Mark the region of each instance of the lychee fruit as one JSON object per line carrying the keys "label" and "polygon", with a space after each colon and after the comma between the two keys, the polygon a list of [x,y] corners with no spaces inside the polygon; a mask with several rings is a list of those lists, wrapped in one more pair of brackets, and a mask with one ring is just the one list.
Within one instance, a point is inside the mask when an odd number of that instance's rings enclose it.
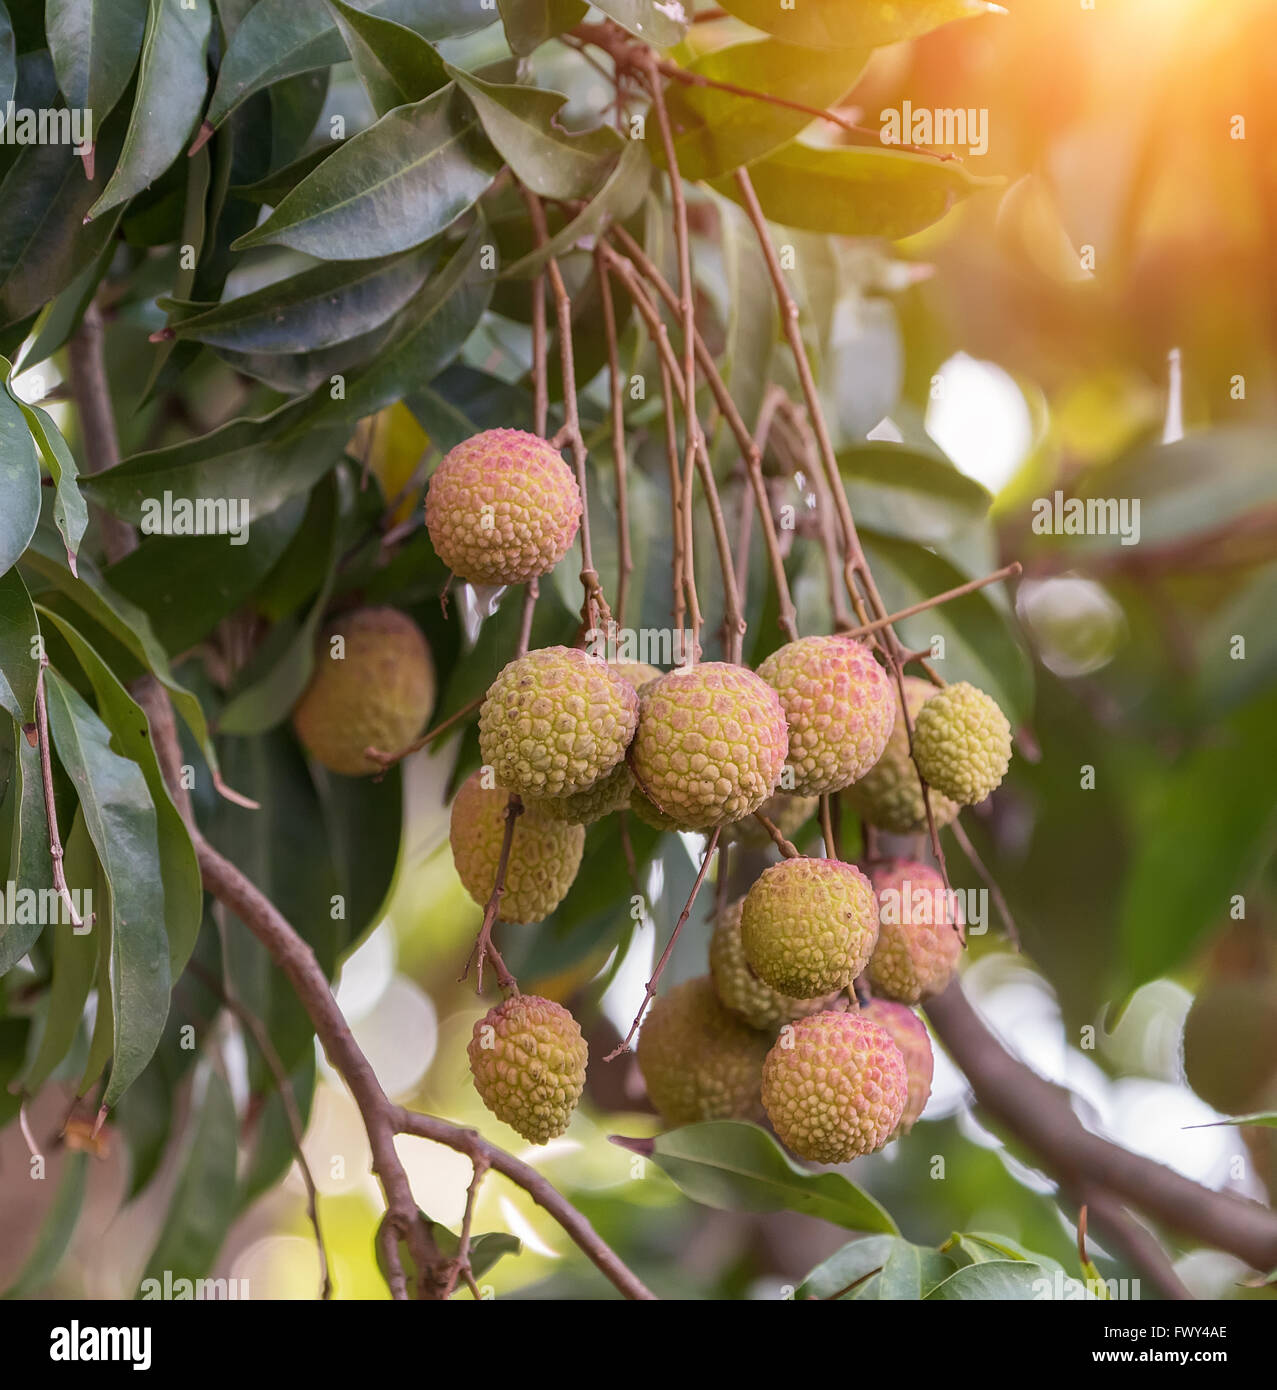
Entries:
{"label": "lychee fruit", "polygon": [[809,1000],[845,988],[860,975],[872,953],[878,936],[877,907],[871,883],[857,867],[837,860],[798,857],[785,859],[765,869],[746,894],[741,915],[741,939],[747,962],[761,981],[784,994]]}
{"label": "lychee fruit", "polygon": [[632,685],[605,662],[576,649],[556,646],[533,651],[510,662],[499,674],[488,691],[480,711],[479,736],[482,757],[494,770],[497,783],[529,799],[560,798],[584,791],[606,776],[623,760],[637,725],[639,698]]}
{"label": "lychee fruit", "polygon": [[747,963],[741,938],[740,924],[744,898],[726,906],[719,915],[710,941],[709,956],[711,975],[718,996],[723,1005],[755,1029],[766,1030],[779,1023],[827,1008],[832,1002],[832,996],[810,999],[800,999],[782,994],[760,980]]}
{"label": "lychee fruit", "polygon": [[[584,827],[549,818],[531,801],[516,818],[499,911],[502,921],[519,924],[539,922],[549,915],[565,897],[576,876],[582,858],[585,836]],[[476,770],[461,786],[451,809],[450,841],[456,869],[464,887],[477,904],[486,907],[494,888],[505,831],[509,791],[483,786],[482,773]]]}
{"label": "lychee fruit", "polygon": [[930,785],[960,805],[973,805],[983,801],[1000,785],[1008,769],[1012,753],[1011,727],[1005,715],[992,698],[967,682],[960,682],[933,693],[921,708],[914,722],[914,754],[918,769]]}
{"label": "lychee fruit", "polygon": [[426,527],[438,556],[458,578],[481,585],[506,585],[524,582],[552,570],[573,543],[583,509],[575,476],[558,452],[537,435],[513,429],[489,429],[459,443],[442,459],[430,480],[425,506]]}
{"label": "lychee fruit", "polygon": [[875,994],[911,1006],[942,992],[954,974],[962,953],[961,916],[957,900],[946,890],[942,876],[928,865],[906,860],[893,860],[873,872],[872,880],[879,904],[879,931],[877,945],[868,965],[868,979]]}
{"label": "lychee fruit", "polygon": [[[877,763],[844,793],[845,801],[868,823],[898,835],[921,833],[927,829],[926,811],[918,772],[910,755],[908,730],[897,693],[895,700],[894,724],[886,746]],[[928,680],[906,675],[904,679],[905,696],[910,720],[916,721],[919,711],[936,689]],[[951,823],[960,810],[959,806],[932,786],[929,796],[937,830]]]}
{"label": "lychee fruit", "polygon": [[764,1108],[779,1139],[798,1157],[826,1164],[840,1164],[880,1148],[897,1132],[908,1098],[908,1075],[901,1051],[886,1029],[861,1013],[822,1012],[784,1026],[763,1065],[762,1094]]}
{"label": "lychee fruit", "polygon": [[[784,837],[791,840],[816,811],[820,800],[815,797],[799,796],[786,792],[776,792],[757,811],[774,824]],[[755,817],[752,815],[730,825],[724,833],[724,839],[750,849],[767,848],[773,844],[772,838]]]}
{"label": "lychee fruit", "polygon": [[728,824],[755,812],[777,788],[789,741],[782,706],[772,687],[744,668],[726,663],[711,662],[672,671],[646,686],[641,697],[639,725],[628,759],[640,791],[681,830],[704,830]]}
{"label": "lychee fruit", "polygon": [[789,735],[788,764],[794,773],[793,792],[802,795],[820,795],[842,789],[859,779],[879,760],[892,729],[895,707],[893,682],[863,643],[841,636],[808,636],[789,643],[765,658],[757,672],[777,692],[786,713]]}
{"label": "lychee fruit", "polygon": [[365,756],[368,746],[392,755],[401,753],[421,733],[433,707],[436,693],[434,666],[424,635],[409,617],[388,607],[370,607],[342,614],[328,623],[317,641],[313,677],[292,713],[296,734],[309,754],[331,771],[354,777],[381,771],[381,765]]}
{"label": "lychee fruit", "polygon": [[579,1025],[568,1010],[548,999],[533,995],[515,995],[492,1009],[476,1023],[467,1051],[476,1087],[487,1109],[530,1142],[541,1145],[565,1132],[584,1088],[588,1050]]}
{"label": "lychee fruit", "polygon": [[875,997],[862,1007],[860,1015],[878,1024],[888,1032],[900,1050],[905,1062],[908,1081],[907,1101],[897,1131],[898,1136],[907,1134],[922,1113],[930,1094],[934,1071],[934,1055],[926,1026],[913,1010],[902,1004]]}
{"label": "lychee fruit", "polygon": [[1193,1091],[1218,1112],[1236,1115],[1277,1109],[1277,982],[1262,977],[1209,980],[1196,996],[1185,1020],[1182,1045],[1185,1076]]}
{"label": "lychee fruit", "polygon": [[670,1127],[716,1119],[755,1118],[759,1112],[759,1090],[762,1062],[768,1048],[767,1036],[752,1029],[723,1006],[708,975],[687,980],[656,1000],[642,1025],[636,1051],[650,1101]]}

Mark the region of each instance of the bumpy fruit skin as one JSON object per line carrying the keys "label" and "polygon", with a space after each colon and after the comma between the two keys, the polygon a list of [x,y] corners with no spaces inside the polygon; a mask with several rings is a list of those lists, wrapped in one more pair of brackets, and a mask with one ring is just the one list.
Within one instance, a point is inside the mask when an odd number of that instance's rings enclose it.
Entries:
{"label": "bumpy fruit skin", "polygon": [[889,1032],[863,1014],[822,1012],[784,1027],[763,1064],[762,1102],[778,1138],[798,1157],[826,1164],[843,1163],[881,1148],[896,1132],[907,1102],[908,1080],[904,1058]]}
{"label": "bumpy fruit skin", "polygon": [[637,726],[639,698],[634,688],[603,661],[575,649],[557,646],[532,651],[508,664],[495,679],[481,707],[479,725],[480,750],[485,763],[492,766],[498,783],[528,799],[561,798],[588,789],[621,763]]}
{"label": "bumpy fruit skin", "polygon": [[942,992],[955,972],[962,953],[961,937],[954,924],[960,919],[956,902],[947,894],[941,875],[929,866],[912,861],[894,859],[871,876],[879,906],[879,938],[868,967],[868,979],[875,994],[911,1006]]}
{"label": "bumpy fruit skin", "polygon": [[789,643],[767,657],[758,669],[758,675],[777,691],[786,714],[789,732],[788,763],[794,774],[793,791],[801,795],[819,795],[840,790],[863,776],[880,758],[894,723],[893,684],[865,646],[849,637],[811,636]]}
{"label": "bumpy fruit skin", "polygon": [[896,1136],[906,1135],[922,1113],[929,1097],[934,1073],[934,1055],[926,1026],[913,1010],[904,1005],[882,999],[872,999],[861,1010],[861,1015],[880,1025],[892,1037],[904,1058],[908,1081],[907,1099]]}
{"label": "bumpy fruit skin", "polygon": [[782,771],[789,739],[782,706],[774,691],[756,675],[734,664],[710,662],[668,673],[645,687],[641,697],[639,725],[630,754],[630,764],[641,792],[681,830],[702,830],[725,825],[752,814],[772,795]]}
{"label": "bumpy fruit skin", "polygon": [[874,949],[878,934],[877,906],[870,882],[856,867],[833,859],[789,858],[767,867],[745,896],[741,919],[741,941],[749,966],[764,983],[784,994],[808,1000],[846,988],[864,969]]}
{"label": "bumpy fruit skin", "polygon": [[1008,769],[1012,752],[1011,728],[1005,715],[991,697],[968,683],[960,682],[936,692],[925,702],[914,723],[914,751],[920,773],[944,795],[964,806],[981,803],[1000,785]]}
{"label": "bumpy fruit skin", "polygon": [[426,525],[436,552],[457,577],[476,584],[505,585],[525,582],[552,569],[567,551],[576,535],[583,508],[574,474],[555,449],[534,434],[512,429],[486,430],[455,446],[440,463],[431,478],[425,504]]}
{"label": "bumpy fruit skin", "polygon": [[[757,810],[773,823],[785,838],[791,839],[816,811],[819,803],[818,798],[793,795],[786,792],[777,792]],[[728,827],[724,834],[724,839],[754,849],[770,847],[773,843],[771,836],[752,815]]]}
{"label": "bumpy fruit skin", "polygon": [[708,975],[686,981],[655,1001],[640,1031],[636,1055],[650,1101],[670,1127],[714,1119],[753,1118],[759,1115],[759,1090],[762,1062],[768,1048],[768,1038],[745,1024],[722,1005]]}
{"label": "bumpy fruit skin", "polygon": [[[382,770],[364,755],[369,745],[387,753],[401,753],[422,731],[434,704],[436,689],[433,663],[425,638],[412,620],[392,608],[374,607],[345,614],[331,621],[318,638],[313,676],[293,713],[296,735],[313,758],[332,771],[354,777]],[[334,660],[331,638],[344,637],[344,656]]]}
{"label": "bumpy fruit skin", "polygon": [[553,1001],[534,995],[517,995],[494,1007],[476,1024],[467,1050],[475,1085],[486,1107],[531,1143],[543,1144],[565,1132],[580,1098],[585,1081],[588,1050],[579,1026],[569,1011]]}
{"label": "bumpy fruit skin", "polygon": [[[867,823],[899,835],[919,833],[927,829],[926,809],[917,770],[910,755],[908,731],[897,693],[893,728],[881,757],[867,773],[843,793],[846,801]],[[916,721],[919,711],[936,689],[929,681],[907,675],[904,680],[906,702],[910,719]],[[929,799],[938,829],[950,824],[961,809],[957,804],[932,786]]]}
{"label": "bumpy fruit skin", "polygon": [[609,814],[628,807],[634,790],[633,776],[623,760],[609,773],[586,789],[561,798],[547,798],[536,803],[547,815],[555,819],[585,826],[593,823]]}
{"label": "bumpy fruit skin", "polygon": [[740,923],[744,899],[740,899],[725,908],[718,918],[710,941],[709,956],[711,975],[718,997],[725,1007],[756,1029],[767,1030],[779,1023],[828,1008],[833,1001],[831,996],[805,1000],[781,994],[760,980],[749,967],[741,940]]}
{"label": "bumpy fruit skin", "polygon": [[[500,907],[500,920],[517,924],[537,923],[549,915],[568,893],[581,862],[585,837],[584,827],[551,819],[534,803],[527,803],[516,821]],[[466,890],[478,905],[486,907],[494,886],[505,830],[505,814],[510,794],[501,788],[484,788],[480,772],[475,772],[461,785],[451,810],[450,841],[456,868]]]}
{"label": "bumpy fruit skin", "polygon": [[627,661],[618,661],[608,663],[613,670],[640,692],[645,685],[661,677],[663,673],[660,669],[645,662]]}

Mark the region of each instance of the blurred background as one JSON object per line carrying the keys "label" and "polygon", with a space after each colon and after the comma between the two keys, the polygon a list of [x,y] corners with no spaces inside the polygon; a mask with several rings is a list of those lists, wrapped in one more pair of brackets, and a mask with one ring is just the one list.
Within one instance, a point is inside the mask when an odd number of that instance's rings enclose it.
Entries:
{"label": "blurred background", "polygon": [[[990,520],[937,506],[936,573],[982,574],[1013,558],[1026,567],[1014,603],[1033,665],[982,641],[981,609],[960,606],[904,624],[905,640],[924,646],[937,633],[1017,710],[1020,734],[1012,777],[969,829],[1007,895],[1025,950],[1013,952],[997,919],[971,943],[963,987],[1012,1050],[1071,1091],[1088,1126],[1203,1183],[1264,1200],[1277,1190],[1277,1149],[1271,1129],[1211,1125],[1223,1116],[1277,1108],[1277,792],[1277,263],[1276,7],[1267,0],[1008,1],[1006,10],[876,52],[843,105],[871,132],[886,109],[960,108],[987,113],[987,151],[954,150],[974,173],[1004,178],[921,235],[889,247],[794,235],[813,344],[841,445],[890,440],[942,454],[995,497]],[[698,837],[665,837],[644,873],[645,915],[627,922],[614,904],[622,864],[595,827],[578,883],[561,911],[540,928],[504,928],[503,949],[523,984],[594,1018],[590,1091],[568,1134],[534,1157],[645,1280],[671,1296],[776,1298],[844,1240],[839,1230],[794,1215],[750,1216],[702,1209],[606,1137],[656,1132],[631,1060],[598,1064],[630,1019],[695,872]],[[344,965],[338,1000],[391,1096],[470,1125],[526,1158],[524,1144],[483,1111],[463,1053],[477,1010],[472,986],[456,981],[482,915],[458,884],[447,847],[447,787],[475,752],[466,739],[412,762],[398,882],[385,918]],[[913,1136],[854,1167],[912,1240],[940,1244],[953,1230],[988,1231],[1068,1262],[1075,1238],[1047,1179],[973,1114],[963,1080],[939,1051],[932,1099]],[[322,1063],[306,1142],[339,1297],[386,1297],[371,1243],[381,1206],[356,1109]],[[50,1294],[127,1297],[173,1199],[187,1154],[169,1152],[160,1184],[121,1210],[127,1179],[119,1153],[90,1168],[86,1213]],[[511,1232],[525,1249],[480,1278],[496,1296],[610,1296],[613,1291],[521,1190],[489,1178],[480,1195],[475,1230]],[[297,1167],[239,1218],[216,1273],[249,1282],[252,1298],[313,1297],[319,1276]],[[1055,492],[1141,499],[1141,541],[1035,534],[1031,503]],[[0,1137],[0,1287],[24,1258],[47,1211],[32,1206],[23,1143],[12,1124]],[[413,1139],[400,1147],[428,1215],[457,1228],[471,1171],[463,1156]],[[428,440],[402,405],[381,420],[372,457],[388,493],[402,485]],[[1236,1259],[1170,1242],[1179,1275],[1200,1296],[1253,1297]],[[889,524],[873,519],[868,549],[891,607],[929,579],[899,558]],[[709,897],[689,922],[665,983],[704,971]],[[795,587],[806,631],[826,624],[819,567]],[[351,79],[331,85],[327,107],[366,121]],[[857,515],[877,516],[869,471],[846,480]],[[484,368],[500,376],[510,341],[495,313]],[[229,1033],[228,1074],[244,1093],[247,1061]],[[572,56],[552,43],[531,61],[558,71]],[[952,853],[954,881],[980,886]],[[49,1123],[65,1100],[45,1094]]]}

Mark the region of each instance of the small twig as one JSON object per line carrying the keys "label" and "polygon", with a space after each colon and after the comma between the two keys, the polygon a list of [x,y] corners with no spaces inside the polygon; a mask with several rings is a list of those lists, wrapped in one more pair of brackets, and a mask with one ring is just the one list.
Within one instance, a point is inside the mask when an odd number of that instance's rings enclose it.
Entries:
{"label": "small twig", "polygon": [[27,1110],[27,1099],[24,1095],[19,1105],[18,1117],[20,1130],[32,1158],[43,1161],[43,1156],[36,1142],[30,1126]]}
{"label": "small twig", "polygon": [[498,918],[517,819],[524,811],[523,803],[518,795],[511,793],[504,814],[505,826],[493,889],[486,907],[480,931],[459,980],[464,981],[473,963],[476,968],[476,991],[482,994],[484,965],[489,958],[493,961],[500,987],[514,994],[519,994],[517,983],[507,968],[492,938],[493,929]]}
{"label": "small twig", "polygon": [[548,426],[548,400],[547,339],[544,271],[538,271],[532,283],[532,350],[533,360],[532,371],[534,394],[534,428],[536,433],[544,439]]}
{"label": "small twig", "polygon": [[669,368],[663,357],[660,361],[661,387],[665,430],[664,435],[671,503],[673,559],[673,619],[675,631],[683,631],[686,613],[690,611],[693,637],[691,659],[699,660],[702,622],[695,579],[694,557],[691,551],[692,537],[683,520],[684,506],[677,440],[673,384]]}
{"label": "small twig", "polygon": [[539,580],[535,577],[525,584],[524,598],[519,635],[516,652],[517,657],[526,655],[529,647],[536,603],[539,596]]}
{"label": "small twig", "polygon": [[[998,570],[918,602],[904,609],[862,625],[849,631],[846,635],[855,638],[863,637],[889,627],[902,620],[969,594],[994,583],[1019,575],[1023,571],[1020,562],[1012,562]],[[921,654],[913,652],[903,653],[904,657],[915,660],[928,653],[924,650]]]}
{"label": "small twig", "polygon": [[628,508],[627,453],[624,413],[624,393],[620,366],[615,307],[610,280],[601,253],[595,252],[595,269],[602,307],[609,368],[609,402],[617,513],[618,576],[615,597],[615,618],[619,627],[624,627],[630,577],[633,565]]}
{"label": "small twig", "polygon": [[834,799],[828,794],[823,794],[820,798],[820,822],[826,857],[836,861],[839,857],[836,838],[833,827],[831,805]]}
{"label": "small twig", "polygon": [[1007,937],[1017,951],[1021,950],[1021,942],[1015,921],[1000,887],[978,853],[959,820],[955,819],[949,827],[964,854],[990,893],[1001,917]]}
{"label": "small twig", "polygon": [[468,1190],[457,1254],[453,1260],[448,1282],[445,1287],[444,1298],[451,1295],[458,1277],[463,1278],[476,1301],[481,1301],[482,1297],[471,1268],[470,1253],[474,1212],[479,1188],[490,1164],[484,1154],[471,1155],[473,1174]]}
{"label": "small twig", "polygon": [[50,851],[53,885],[75,930],[85,925],[77,910],[66,880],[64,868],[64,850],[61,842],[56,811],[45,685],[45,674],[48,664],[47,656],[41,654],[36,689],[37,738]]}
{"label": "small twig", "polygon": [[452,727],[479,709],[486,697],[486,692],[471,701],[424,734],[399,753],[391,754],[371,746],[365,748],[364,753],[366,757],[381,764],[382,772],[433,742]]}
{"label": "small twig", "polygon": [[649,1005],[654,997],[656,986],[666,966],[683,927],[689,917],[719,843],[721,830],[716,827],[711,834],[706,846],[700,867],[685,906],[679,917],[663,952],[645,988],[644,997],[633,1021],[624,1039],[604,1060],[610,1062],[629,1050],[629,1045],[640,1025]]}
{"label": "small twig", "polygon": [[777,826],[765,815],[760,811],[754,812],[754,817],[768,834],[784,857],[789,858],[801,857],[800,853],[796,847],[788,840],[784,836]]}

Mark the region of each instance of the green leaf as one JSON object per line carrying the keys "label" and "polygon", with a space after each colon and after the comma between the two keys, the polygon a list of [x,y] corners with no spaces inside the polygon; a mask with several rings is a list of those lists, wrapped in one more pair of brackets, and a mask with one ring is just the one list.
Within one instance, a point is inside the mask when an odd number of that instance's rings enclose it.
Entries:
{"label": "green leaf", "polygon": [[375,413],[427,382],[452,361],[472,334],[489,302],[493,278],[481,267],[486,234],[484,224],[478,220],[467,238],[398,316],[387,344],[364,370],[348,379],[344,397],[325,399],[311,415],[311,428],[339,426]]}
{"label": "green leaf", "polygon": [[528,55],[545,42],[574,27],[586,15],[587,7],[583,0],[498,0],[498,6],[511,50],[519,57]]}
{"label": "green leaf", "polygon": [[819,49],[885,45],[921,35],[955,19],[978,17],[992,13],[1004,13],[1001,6],[982,0],[871,0],[804,0],[787,8],[772,0],[724,0],[723,8],[745,22],[790,43]]}
{"label": "green leaf", "polygon": [[215,1261],[233,1217],[236,1185],[238,1119],[228,1086],[216,1070],[206,1073],[207,1086],[194,1135],[183,1169],[161,1229],[161,1235],[146,1264],[137,1297],[148,1297],[147,1281],[155,1280],[160,1288],[166,1278],[195,1280],[207,1276]]}
{"label": "green leaf", "polygon": [[16,1280],[5,1292],[5,1299],[26,1299],[44,1289],[54,1277],[70,1243],[83,1206],[87,1182],[89,1154],[81,1152],[67,1152],[57,1192],[43,1224],[36,1244],[23,1266]]}
{"label": "green leaf", "polygon": [[100,716],[109,728],[119,751],[140,766],[157,816],[157,836],[164,905],[163,923],[169,940],[171,980],[179,977],[192,953],[203,913],[203,888],[197,859],[189,834],[165,782],[146,715],[96,651],[76,629],[55,611],[41,610],[64,637],[92,685]]}
{"label": "green leaf", "polygon": [[855,1240],[843,1246],[809,1273],[795,1293],[796,1300],[831,1300],[841,1296],[850,1296],[856,1286],[872,1277],[885,1266],[896,1246],[905,1243],[895,1236],[877,1235]]}
{"label": "green leaf", "polygon": [[[43,791],[40,757],[37,748],[18,730],[15,739],[17,754],[15,758],[9,795],[13,808],[8,876],[18,891],[44,891],[52,885],[52,869],[45,798]],[[0,977],[6,973],[23,958],[40,937],[42,926],[38,923],[15,922],[0,925]]]}
{"label": "green leaf", "polygon": [[449,77],[445,64],[428,41],[405,26],[356,8],[339,0],[330,0],[337,24],[361,80],[377,115],[381,116],[397,106],[421,100],[447,85]]}
{"label": "green leaf", "polygon": [[150,1059],[160,1039],[169,1007],[169,951],[164,929],[165,906],[157,834],[157,815],[140,767],[111,750],[111,732],[74,690],[50,669],[47,694],[51,732],[59,758],[78,792],[88,830],[107,878],[112,917],[110,986],[114,1024],[113,1063],[102,1105],[113,1106]]}
{"label": "green leaf", "polygon": [[[766,100],[707,86],[697,86],[676,81],[669,83],[667,102],[676,133],[675,148],[680,173],[686,180],[714,179],[763,157],[797,137],[815,119],[810,111],[798,111]],[[859,56],[839,48],[811,52],[774,40],[766,39],[735,44],[698,56],[685,70],[702,78],[819,109],[833,107],[855,84],[869,53],[867,45]],[[664,142],[654,140],[654,160],[664,168]]]}
{"label": "green leaf", "polygon": [[557,124],[559,115],[568,98],[560,93],[533,87],[489,83],[449,65],[448,72],[471,101],[492,144],[522,183],[540,196],[561,199],[587,198],[604,181],[622,151],[624,142],[614,129],[603,125],[579,134],[570,133]]}
{"label": "green leaf", "polygon": [[[472,1237],[469,1254],[472,1275],[477,1282],[485,1274],[506,1254],[517,1255],[522,1251],[521,1241],[515,1236],[506,1232],[487,1232]],[[461,1247],[459,1237],[451,1229],[421,1213],[440,1252],[446,1257],[455,1256]]]}
{"label": "green leaf", "polygon": [[[0,497],[4,498],[0,511],[0,576],[8,571],[25,551],[35,531],[41,505],[41,478],[36,448],[22,408],[6,390],[0,393]],[[8,376],[8,363],[0,357],[0,365]]]}
{"label": "green leaf", "polygon": [[0,576],[0,704],[20,723],[32,723],[35,718],[35,697],[39,671],[38,659],[36,655],[39,625],[29,596],[18,569],[13,569]]}
{"label": "green leaf", "polygon": [[[785,227],[848,236],[896,239],[911,235],[936,222],[958,202],[983,187],[997,186],[999,180],[973,177],[957,162],[903,151],[864,146],[821,147],[795,142],[751,165],[748,171],[761,207],[768,220]],[[734,178],[714,180],[714,187],[734,201],[742,201]]]}
{"label": "green leaf", "polygon": [[1054,1279],[1043,1266],[1025,1261],[1011,1260],[993,1260],[963,1267],[935,1287],[925,1298],[934,1301],[1028,1301],[1040,1299],[1045,1291],[1054,1287]]}
{"label": "green leaf", "polygon": [[[203,311],[189,314],[172,325],[175,336],[245,353],[292,354],[309,352],[359,337],[387,321],[415,295],[438,257],[432,248],[366,261],[326,263]],[[189,307],[170,300],[159,300],[160,307],[172,311]]]}
{"label": "green leaf", "polygon": [[183,150],[202,110],[207,87],[206,58],[211,27],[210,0],[188,0],[180,5],[168,0],[151,0],[146,33],[143,43],[135,102],[120,158],[105,189],[87,215],[91,220],[134,197],[164,173]]}
{"label": "green leaf", "polygon": [[49,471],[55,487],[53,513],[55,524],[63,537],[72,574],[76,573],[76,559],[88,522],[88,507],[80,490],[78,468],[73,454],[51,416],[41,407],[27,404],[18,397],[12,386],[12,370],[4,358],[0,357],[0,369],[6,373],[6,388],[10,397],[20,408],[40,455]]}
{"label": "green leaf", "polygon": [[[993,697],[1014,722],[1024,722],[1032,708],[1033,670],[1006,613],[992,602],[987,591],[980,590],[896,623],[896,630],[913,649],[930,646],[935,635],[944,638],[944,658],[936,667],[947,681],[967,680]],[[922,546],[888,537],[865,528],[862,539],[869,563],[888,610],[893,613],[972,579],[945,559]]]}
{"label": "green leaf", "polygon": [[649,1140],[631,1140],[614,1136],[614,1141],[653,1160],[689,1198],[704,1205],[726,1210],[761,1211],[791,1210],[814,1216],[847,1229],[898,1234],[894,1220],[875,1200],[838,1172],[808,1173],[785,1154],[774,1138],[755,1125],[737,1121],[716,1121],[683,1127]]}
{"label": "green leaf", "polygon": [[631,141],[625,146],[620,159],[596,197],[573,219],[541,247],[534,249],[501,272],[501,279],[523,278],[535,275],[551,257],[561,257],[579,242],[598,233],[607,224],[613,221],[623,221],[637,209],[647,189],[650,173],[650,163],[644,141]]}
{"label": "green leaf", "polygon": [[944,458],[891,443],[872,443],[842,450],[836,457],[856,522],[881,533],[927,545],[940,541],[987,515],[993,497],[983,486],[959,472]]}
{"label": "green leaf", "polygon": [[1215,1127],[1224,1125],[1235,1126],[1253,1126],[1277,1128],[1277,1112],[1259,1112],[1245,1115],[1225,1118],[1206,1124],[1189,1126],[1185,1128],[1194,1128]]}
{"label": "green leaf", "polygon": [[[235,31],[224,57],[206,119],[216,128],[242,101],[271,84],[296,73],[340,63],[348,56],[345,45],[324,0],[259,0]],[[373,0],[358,7],[372,15],[399,22],[429,40],[460,36],[490,24],[496,17],[495,10],[486,10],[472,0]]]}
{"label": "green leaf", "polygon": [[140,51],[147,22],[148,0],[46,0],[45,20],[48,43],[60,89],[70,108],[91,109],[96,124],[105,118],[126,90]]}
{"label": "green leaf", "polygon": [[[89,922],[79,931],[61,915],[52,927],[52,977],[38,1049],[24,1075],[22,1084],[29,1094],[36,1094],[56,1067],[63,1061],[77,1034],[94,978],[99,942],[103,937]],[[65,844],[64,873],[72,893],[95,892],[99,865],[79,807]]]}
{"label": "green leaf", "polygon": [[389,255],[420,245],[449,226],[480,197],[501,166],[482,132],[476,112],[454,86],[450,86],[421,101],[392,111],[342,145],[280,201],[266,221],[234,243],[234,249],[277,243],[326,260],[347,260]]}
{"label": "green leaf", "polygon": [[1270,855],[1277,822],[1277,793],[1271,778],[1256,775],[1256,769],[1277,766],[1277,695],[1270,691],[1215,728],[1205,742],[1165,773],[1159,790],[1147,803],[1157,810],[1147,818],[1125,884],[1120,923],[1125,986],[1132,988],[1166,973],[1183,962],[1197,949],[1207,933],[1227,917],[1231,895],[1243,893]]}
{"label": "green leaf", "polygon": [[687,31],[687,21],[672,16],[690,12],[691,4],[676,7],[661,0],[593,0],[595,7],[614,20],[629,32],[658,48],[667,48],[679,42]]}

